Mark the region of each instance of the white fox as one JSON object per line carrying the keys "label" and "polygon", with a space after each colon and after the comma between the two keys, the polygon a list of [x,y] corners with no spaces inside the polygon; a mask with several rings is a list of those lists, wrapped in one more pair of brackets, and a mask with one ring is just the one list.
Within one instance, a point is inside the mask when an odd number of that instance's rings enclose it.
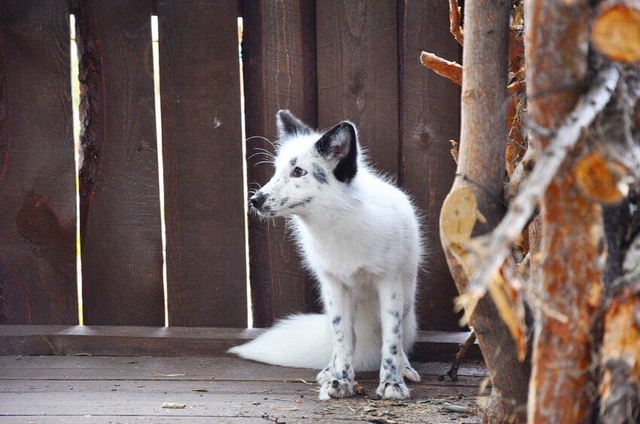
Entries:
{"label": "white fox", "polygon": [[230,352],[247,359],[284,366],[322,369],[317,377],[321,399],[348,397],[354,394],[355,371],[380,370],[380,383],[375,394],[385,399],[405,399],[411,394],[403,379],[419,382],[421,377],[411,366],[406,356],[417,336],[417,324],[414,306],[418,271],[422,257],[420,228],[414,208],[407,195],[372,170],[361,152],[355,126],[345,120],[323,134],[310,128],[285,109],[276,113],[279,136],[274,175],[269,182],[250,198],[252,208],[262,217],[285,217],[289,220],[306,265],[320,283],[324,314],[295,315],[285,319],[251,342],[232,348]]}

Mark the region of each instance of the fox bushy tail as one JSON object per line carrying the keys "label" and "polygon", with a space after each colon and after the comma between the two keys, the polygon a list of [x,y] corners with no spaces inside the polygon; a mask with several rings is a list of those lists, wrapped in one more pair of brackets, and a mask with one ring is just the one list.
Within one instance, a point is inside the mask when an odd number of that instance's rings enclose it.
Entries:
{"label": "fox bushy tail", "polygon": [[[291,316],[282,320],[252,341],[243,345],[231,348],[229,352],[249,360],[282,366],[317,369],[322,369],[328,365],[331,359],[332,351],[331,329],[328,317],[322,314],[302,314]],[[355,371],[373,371],[379,369],[381,359],[380,346],[381,342],[379,324],[367,319],[363,316],[356,316],[354,331],[357,336],[353,364]]]}

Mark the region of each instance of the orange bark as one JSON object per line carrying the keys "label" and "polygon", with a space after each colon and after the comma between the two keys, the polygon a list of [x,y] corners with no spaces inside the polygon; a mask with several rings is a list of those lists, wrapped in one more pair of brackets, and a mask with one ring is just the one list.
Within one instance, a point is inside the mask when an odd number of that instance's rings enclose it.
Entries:
{"label": "orange bark", "polygon": [[[590,390],[595,384],[592,368],[593,341],[591,330],[600,303],[603,266],[604,237],[601,206],[586,199],[577,189],[573,172],[576,154],[568,156],[543,198],[541,207],[542,273],[539,290],[540,304],[536,309],[535,335],[528,409],[528,422],[588,422],[592,413],[593,395]],[[530,120],[537,125],[551,129],[556,128],[565,120],[582,93],[586,82],[587,66],[589,1],[577,0],[570,3],[559,0],[534,0],[527,3],[525,13],[527,83],[528,111]],[[548,140],[534,132],[529,143],[539,152]]]}
{"label": "orange bark", "polygon": [[640,60],[640,1],[636,0],[618,0],[604,2],[599,9],[593,23],[591,37],[594,46],[602,53],[613,60],[630,63],[635,62]]}
{"label": "orange bark", "polygon": [[606,311],[604,318],[604,337],[602,347],[602,360],[603,368],[599,391],[601,398],[601,422],[608,423],[633,422],[639,418],[638,403],[638,396],[640,396],[640,326],[636,315],[640,309],[640,296],[633,293],[629,290],[625,290],[613,299]]}
{"label": "orange bark", "polygon": [[462,85],[462,66],[455,62],[448,61],[439,57],[435,54],[423,51],[421,54],[421,63],[426,67],[432,70],[437,74],[446,78],[458,85]]}

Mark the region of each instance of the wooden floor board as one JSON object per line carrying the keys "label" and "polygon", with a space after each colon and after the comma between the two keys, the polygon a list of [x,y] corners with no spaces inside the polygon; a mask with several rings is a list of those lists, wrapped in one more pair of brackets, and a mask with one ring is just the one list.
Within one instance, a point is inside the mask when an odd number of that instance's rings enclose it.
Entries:
{"label": "wooden floor board", "polygon": [[[441,411],[445,403],[474,407],[479,388],[486,375],[484,367],[476,362],[466,363],[460,370],[460,380],[456,382],[437,379],[449,368],[447,363],[415,363],[424,382],[411,385],[413,399],[400,402],[379,401],[372,398],[377,384],[377,373],[360,373],[356,376],[367,394],[347,399],[324,401],[317,400],[317,386],[312,382],[316,371],[264,365],[231,357],[172,357],[5,356],[0,358],[0,423],[37,423],[148,422],[283,423],[344,423],[367,422],[428,423],[439,422],[478,423],[480,418],[472,414],[453,414]],[[184,407],[177,409],[166,408],[166,403]]]}

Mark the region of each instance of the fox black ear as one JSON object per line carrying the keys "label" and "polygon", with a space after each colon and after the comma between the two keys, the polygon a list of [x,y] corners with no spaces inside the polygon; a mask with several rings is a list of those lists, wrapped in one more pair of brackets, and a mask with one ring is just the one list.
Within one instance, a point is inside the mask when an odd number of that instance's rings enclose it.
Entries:
{"label": "fox black ear", "polygon": [[357,134],[355,126],[348,121],[344,121],[335,126],[324,134],[316,143],[316,149],[324,158],[335,164],[333,173],[338,180],[342,182],[349,183],[355,176],[357,172],[357,157],[358,153]]}
{"label": "fox black ear", "polygon": [[279,110],[276,115],[276,120],[279,138],[283,138],[288,136],[310,134],[314,131],[305,124],[288,110]]}

